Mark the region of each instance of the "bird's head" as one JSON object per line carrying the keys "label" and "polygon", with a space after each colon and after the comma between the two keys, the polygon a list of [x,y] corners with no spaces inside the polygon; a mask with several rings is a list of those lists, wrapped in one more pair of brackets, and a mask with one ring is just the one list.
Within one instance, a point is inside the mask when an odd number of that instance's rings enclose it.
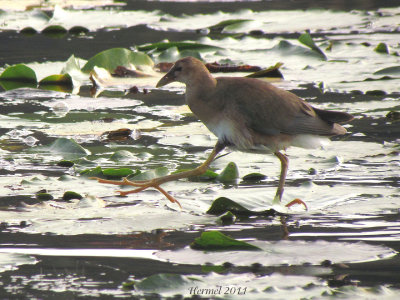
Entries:
{"label": "bird's head", "polygon": [[175,63],[165,76],[163,76],[157,83],[156,88],[161,87],[175,81],[180,82],[187,84],[196,79],[201,73],[205,72],[209,73],[207,69],[203,63],[199,60],[193,57],[185,57],[175,62]]}

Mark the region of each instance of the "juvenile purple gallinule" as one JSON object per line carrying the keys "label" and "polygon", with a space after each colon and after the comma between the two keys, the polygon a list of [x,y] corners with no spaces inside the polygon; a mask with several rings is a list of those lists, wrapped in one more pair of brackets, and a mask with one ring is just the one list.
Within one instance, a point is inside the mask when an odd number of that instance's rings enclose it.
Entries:
{"label": "juvenile purple gallinule", "polygon": [[172,202],[179,204],[177,200],[159,186],[163,183],[183,178],[200,175],[206,171],[219,152],[227,147],[246,152],[255,153],[272,153],[281,161],[281,173],[275,197],[273,203],[280,203],[283,193],[288,166],[288,157],[281,152],[292,146],[307,148],[315,148],[320,146],[320,137],[327,137],[346,134],[346,129],[339,124],[351,121],[353,116],[344,112],[323,110],[315,108],[292,93],[276,87],[271,84],[261,80],[242,77],[213,77],[201,61],[192,57],[187,57],[177,61],[165,76],[161,78],[155,87],[161,87],[175,81],[181,82],[186,85],[186,103],[192,111],[218,139],[211,153],[204,163],[192,170],[165,176],[146,181],[130,181],[125,178],[121,181],[105,180],[96,178],[99,182],[120,185],[130,185],[138,188],[130,191],[118,191],[122,195],[139,192],[151,187],[160,191]]}

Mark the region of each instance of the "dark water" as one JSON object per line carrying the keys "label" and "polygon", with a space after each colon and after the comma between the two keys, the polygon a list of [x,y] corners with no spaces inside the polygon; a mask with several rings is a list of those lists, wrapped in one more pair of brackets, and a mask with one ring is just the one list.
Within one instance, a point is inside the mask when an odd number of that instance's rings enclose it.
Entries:
{"label": "dark water", "polygon": [[[399,240],[400,236],[399,193],[399,122],[386,117],[390,111],[399,111],[398,77],[366,84],[364,79],[370,76],[367,71],[347,86],[345,82],[364,62],[366,71],[376,57],[358,45],[362,42],[386,41],[394,51],[400,51],[398,42],[400,23],[366,32],[361,29],[324,28],[314,34],[323,40],[337,40],[343,44],[333,51],[334,58],[353,57],[333,72],[326,64],[310,61],[295,63],[297,57],[288,55],[283,72],[288,81],[283,86],[317,106],[349,111],[356,116],[345,139],[337,138],[327,150],[289,150],[291,161],[284,201],[299,197],[305,200],[311,209],[307,212],[298,207],[283,217],[254,217],[241,219],[228,226],[219,225],[216,217],[205,214],[212,201],[221,196],[229,197],[251,209],[260,210],[269,207],[277,183],[278,165],[274,158],[233,153],[215,162],[215,168],[222,170],[229,161],[236,161],[242,175],[258,171],[267,174],[267,180],[251,183],[241,180],[233,184],[182,181],[165,185],[182,203],[183,210],[168,204],[162,196],[152,191],[124,198],[114,196],[114,186],[103,186],[78,176],[79,168],[123,166],[145,170],[165,166],[169,169],[190,168],[198,165],[215,142],[193,116],[181,112],[184,103],[182,89],[156,90],[147,84],[139,85],[139,94],[121,94],[118,88],[107,89],[97,98],[91,98],[88,84],[82,87],[77,95],[24,89],[1,92],[0,161],[1,194],[0,199],[0,299],[38,299],[123,298],[158,299],[209,298],[208,289],[216,289],[216,298],[255,299],[330,299],[398,299],[400,284]],[[54,39],[43,34],[25,36],[15,30],[0,30],[0,66],[22,63],[65,61],[72,55],[86,59],[103,50],[115,47],[127,47],[161,41],[199,41],[205,35],[182,24],[182,31],[166,26],[162,30],[144,21],[142,25],[90,31],[84,38],[68,35]],[[250,8],[254,13],[276,10],[293,11],[319,8],[325,11],[343,11],[350,19],[352,10],[373,12],[398,5],[397,1],[333,1],[186,2],[129,1],[118,10],[157,10],[178,18],[182,15],[211,15],[218,24],[217,10],[228,13]],[[235,252],[205,253],[189,249],[189,245],[205,230],[217,230],[255,244],[263,249],[263,253]],[[39,146],[48,145],[60,137],[72,137],[91,152],[86,162],[80,161],[78,170],[56,167],[56,162],[69,155],[40,150]],[[278,58],[271,51],[271,63],[259,58],[266,53],[251,51],[251,40],[224,40],[225,36],[212,36],[211,40],[230,49],[232,53],[208,54],[208,61],[230,56],[267,67]],[[141,137],[112,142],[98,136],[107,129],[105,118],[111,118],[110,130],[126,127],[141,129]],[[96,195],[104,201],[86,206],[58,201],[66,189]],[[264,33],[264,40],[283,39],[293,41],[298,35],[288,18],[288,30]],[[126,161],[111,161],[108,156],[117,150],[129,150],[137,157]],[[44,188],[55,196],[55,201],[44,205],[34,194]],[[55,103],[66,103],[70,109],[65,115],[56,115]],[[141,282],[134,291],[122,288],[122,283],[134,280]],[[388,66],[400,65],[399,58],[392,54]],[[320,80],[330,83],[333,88],[320,91]],[[300,78],[308,66],[324,79],[309,73]],[[400,16],[400,11],[390,11],[394,20]],[[360,48],[343,50],[339,47],[352,47],[352,41]],[[243,41],[243,54],[235,48]],[[37,140],[30,146],[28,136]],[[143,85],[150,93],[142,92]]]}

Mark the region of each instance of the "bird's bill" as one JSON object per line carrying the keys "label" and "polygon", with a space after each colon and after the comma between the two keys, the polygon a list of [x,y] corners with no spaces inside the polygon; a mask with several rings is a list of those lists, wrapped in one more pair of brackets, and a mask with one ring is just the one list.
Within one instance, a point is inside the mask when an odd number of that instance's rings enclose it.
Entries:
{"label": "bird's bill", "polygon": [[157,88],[164,86],[174,81],[175,81],[174,72],[174,71],[172,68],[168,73],[161,78],[156,85]]}

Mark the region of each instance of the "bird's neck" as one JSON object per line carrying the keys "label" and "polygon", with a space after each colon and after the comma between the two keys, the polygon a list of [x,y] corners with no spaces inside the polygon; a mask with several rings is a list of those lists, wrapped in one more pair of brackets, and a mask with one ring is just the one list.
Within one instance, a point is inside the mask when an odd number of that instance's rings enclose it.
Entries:
{"label": "bird's neck", "polygon": [[[194,99],[197,101],[207,101],[209,96],[213,93],[216,87],[217,83],[216,79],[209,73],[207,69],[197,72],[186,84],[186,99]],[[187,104],[190,106],[190,103]]]}
{"label": "bird's neck", "polygon": [[217,84],[217,80],[206,70],[206,72],[197,72],[194,78],[186,83],[186,102],[191,110],[198,118],[204,122],[207,122],[209,118],[213,115],[212,109],[213,105],[212,105],[215,92]]}

